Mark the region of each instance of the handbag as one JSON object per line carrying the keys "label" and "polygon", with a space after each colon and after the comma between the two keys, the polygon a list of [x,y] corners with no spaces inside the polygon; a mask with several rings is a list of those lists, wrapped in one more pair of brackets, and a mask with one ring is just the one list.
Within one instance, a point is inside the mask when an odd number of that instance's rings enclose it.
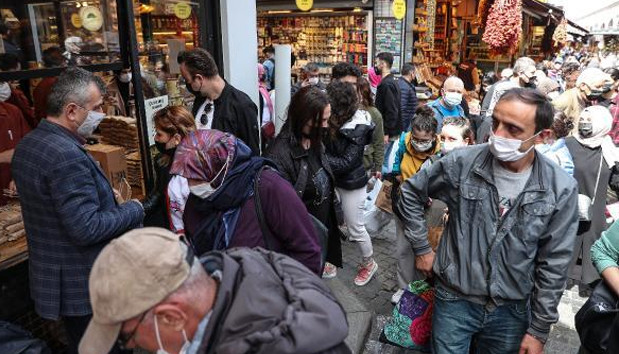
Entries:
{"label": "handbag", "polygon": [[609,344],[609,338],[617,340],[616,336],[610,336],[613,329],[613,322],[617,326],[616,320],[619,313],[618,303],[619,299],[612,289],[607,286],[604,280],[601,280],[594,289],[591,296],[580,309],[575,316],[575,325],[581,341],[581,345],[592,354],[601,353],[607,353],[607,348]]}
{"label": "handbag", "polygon": [[418,280],[410,283],[407,289],[405,289],[399,301],[396,305],[393,310],[391,319],[386,323],[379,338],[381,342],[401,347],[424,352],[430,352],[430,342],[432,326],[432,317],[434,298],[434,288],[425,280]]}
{"label": "handbag", "polygon": [[[254,204],[260,227],[265,245],[268,250],[273,250],[273,241],[275,237],[266,222],[262,208],[259,191],[260,179],[260,175],[265,168],[269,168],[269,166],[264,166],[259,169],[256,175],[254,182]],[[329,232],[326,226],[322,222],[312,215],[308,213],[312,222],[316,234],[318,238],[319,245],[321,248],[321,268],[323,267],[326,260]]]}
{"label": "handbag", "polygon": [[588,195],[582,194],[578,194],[578,205],[579,221],[583,222],[587,222],[591,221],[592,215],[591,207],[594,203],[596,198],[598,188],[603,164],[603,154],[601,154],[600,163],[599,170],[598,168],[598,173],[594,190],[594,194],[592,199],[587,196]]}

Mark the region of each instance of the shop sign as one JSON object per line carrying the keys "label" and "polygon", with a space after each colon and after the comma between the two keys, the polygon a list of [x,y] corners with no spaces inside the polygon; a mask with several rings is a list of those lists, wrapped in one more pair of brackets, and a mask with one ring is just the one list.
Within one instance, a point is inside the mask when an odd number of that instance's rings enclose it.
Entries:
{"label": "shop sign", "polygon": [[394,0],[393,4],[392,5],[393,16],[398,20],[400,20],[404,19],[406,12],[406,4],[405,0]]}
{"label": "shop sign", "polygon": [[169,104],[169,100],[167,95],[164,95],[144,100],[145,108],[145,113],[147,124],[148,136],[149,142],[149,146],[155,145],[154,135],[155,137],[155,129],[153,119],[155,113],[161,109],[167,107]]}
{"label": "shop sign", "polygon": [[75,13],[71,15],[71,24],[76,28],[81,28],[82,26],[82,21],[80,16],[76,13]]}
{"label": "shop sign", "polygon": [[191,10],[191,5],[187,2],[178,2],[174,7],[174,13],[178,18],[182,19],[186,19],[190,17],[192,9]]}
{"label": "shop sign", "polygon": [[103,17],[100,9],[94,6],[82,7],[79,13],[81,19],[81,23],[84,28],[92,32],[96,32],[96,31],[100,30],[103,24]]}
{"label": "shop sign", "polygon": [[299,9],[303,11],[307,11],[311,9],[313,6],[313,0],[296,0],[296,5]]}

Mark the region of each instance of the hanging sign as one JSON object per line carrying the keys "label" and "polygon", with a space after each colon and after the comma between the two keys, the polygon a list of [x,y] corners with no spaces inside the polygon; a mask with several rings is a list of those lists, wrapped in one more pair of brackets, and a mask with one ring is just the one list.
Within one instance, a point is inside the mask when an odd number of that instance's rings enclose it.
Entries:
{"label": "hanging sign", "polygon": [[393,4],[392,5],[392,11],[394,16],[397,20],[401,20],[404,19],[406,12],[406,4],[405,0],[394,0]]}
{"label": "hanging sign", "polygon": [[149,146],[155,145],[154,137],[156,133],[153,118],[155,113],[159,110],[168,106],[169,104],[169,99],[167,94],[162,96],[156,97],[149,99],[144,100],[145,112],[149,142]]}
{"label": "hanging sign", "polygon": [[313,0],[296,0],[296,5],[299,9],[303,11],[307,11],[311,9],[313,6]]}
{"label": "hanging sign", "polygon": [[76,28],[81,28],[82,26],[82,21],[80,16],[76,13],[75,13],[71,15],[71,24]]}
{"label": "hanging sign", "polygon": [[187,2],[178,2],[174,7],[174,13],[178,18],[182,19],[186,19],[190,17],[192,9],[191,10],[191,5]]}
{"label": "hanging sign", "polygon": [[94,6],[88,6],[83,8],[79,11],[79,15],[81,19],[81,23],[84,28],[92,32],[95,32],[102,28],[103,22],[103,17],[100,9]]}

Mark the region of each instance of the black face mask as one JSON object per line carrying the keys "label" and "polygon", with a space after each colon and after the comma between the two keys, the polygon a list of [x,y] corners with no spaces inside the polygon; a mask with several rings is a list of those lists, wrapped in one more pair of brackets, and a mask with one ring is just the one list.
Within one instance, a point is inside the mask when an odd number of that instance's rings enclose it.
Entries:
{"label": "black face mask", "polygon": [[587,138],[591,137],[593,132],[592,131],[592,123],[588,122],[581,122],[578,127],[578,131],[581,137],[586,139]]}
{"label": "black face mask", "polygon": [[166,143],[156,142],[155,141],[155,145],[159,153],[162,154],[173,155],[175,151],[176,147],[168,149],[166,147]]}
{"label": "black face mask", "polygon": [[381,72],[378,67],[374,66],[376,67],[373,68],[376,75],[381,75]]}
{"label": "black face mask", "polygon": [[534,81],[530,81],[527,83],[525,83],[524,87],[527,88],[535,89],[536,87],[536,85]]}
{"label": "black face mask", "polygon": [[599,100],[604,93],[602,90],[591,90],[591,92],[586,96],[588,101],[595,101]]}
{"label": "black face mask", "polygon": [[192,95],[197,96],[201,96],[201,92],[199,91],[193,90],[192,86],[191,88],[191,83],[187,82],[186,83],[186,87],[187,91],[191,93]]}

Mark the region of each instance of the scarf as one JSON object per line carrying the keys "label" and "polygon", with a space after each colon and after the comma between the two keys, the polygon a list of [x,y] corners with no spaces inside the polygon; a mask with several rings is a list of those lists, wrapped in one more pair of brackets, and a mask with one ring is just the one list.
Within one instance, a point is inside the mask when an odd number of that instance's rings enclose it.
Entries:
{"label": "scarf", "polygon": [[265,165],[275,166],[271,161],[261,157],[251,156],[251,149],[237,139],[237,149],[235,161],[226,175],[223,182],[216,192],[204,200],[190,194],[191,203],[202,217],[195,233],[191,235],[197,254],[201,255],[208,251],[226,249],[232,240],[241,208],[249,197],[254,196],[253,184],[258,170]]}
{"label": "scarf", "polygon": [[591,106],[584,109],[580,116],[580,119],[591,118],[593,134],[589,138],[582,138],[579,134],[575,134],[575,139],[581,144],[593,149],[601,147],[603,156],[608,166],[611,168],[619,161],[619,150],[615,145],[609,135],[609,133],[612,127],[612,117],[609,110],[607,108],[600,106]]}

